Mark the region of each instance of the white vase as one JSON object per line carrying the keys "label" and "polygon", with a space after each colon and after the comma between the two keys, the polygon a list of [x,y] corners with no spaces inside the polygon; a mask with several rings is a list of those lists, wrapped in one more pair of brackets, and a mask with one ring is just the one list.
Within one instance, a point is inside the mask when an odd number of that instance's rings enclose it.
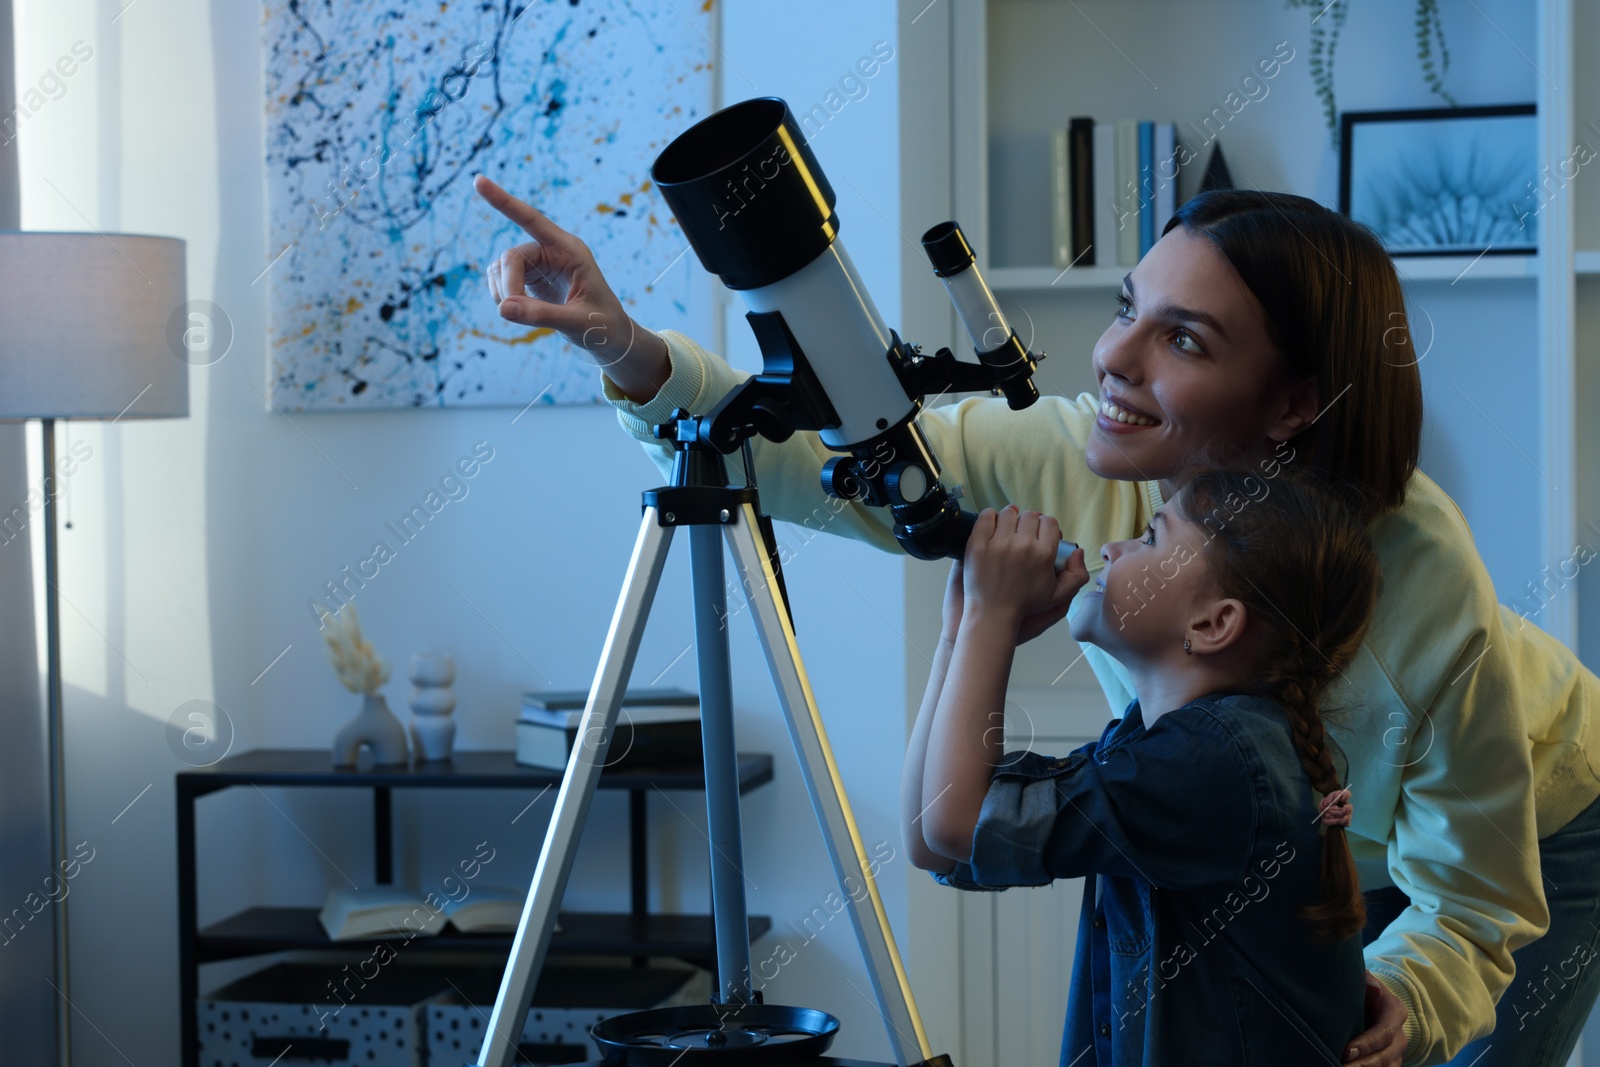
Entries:
{"label": "white vase", "polygon": [[455,677],[455,666],[452,656],[440,653],[417,653],[410,658],[410,679],[413,684],[410,701],[413,716],[410,726],[411,740],[419,761],[441,761],[450,759],[456,727],[454,720],[450,716],[457,702],[452,687]]}
{"label": "white vase", "polygon": [[336,736],[332,749],[333,764],[337,767],[350,767],[356,765],[360,749],[364,746],[371,747],[376,765],[403,765],[409,762],[406,733],[401,723],[388,707],[385,698],[380,694],[365,694],[361,711],[341,728]]}

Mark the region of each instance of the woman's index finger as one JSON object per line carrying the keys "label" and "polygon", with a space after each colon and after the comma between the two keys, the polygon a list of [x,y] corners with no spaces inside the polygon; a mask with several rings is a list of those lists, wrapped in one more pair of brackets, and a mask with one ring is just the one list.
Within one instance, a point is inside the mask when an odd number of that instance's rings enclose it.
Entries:
{"label": "woman's index finger", "polygon": [[478,175],[474,180],[474,188],[487,203],[530,235],[545,244],[560,244],[571,235],[552,222],[534,207],[509,193],[485,175]]}

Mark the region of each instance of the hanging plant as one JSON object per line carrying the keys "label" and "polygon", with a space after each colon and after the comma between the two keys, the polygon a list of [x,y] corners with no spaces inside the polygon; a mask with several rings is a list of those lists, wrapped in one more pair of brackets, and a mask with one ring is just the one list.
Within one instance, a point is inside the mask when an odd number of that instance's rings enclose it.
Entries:
{"label": "hanging plant", "polygon": [[[1448,72],[1449,57],[1444,36],[1438,0],[1418,0],[1416,18],[1418,53],[1425,79],[1431,91],[1453,107],[1459,106],[1458,101],[1443,87],[1442,76]],[[1437,41],[1439,57],[1439,67],[1435,68],[1431,45]]]}
{"label": "hanging plant", "polygon": [[[1339,115],[1333,85],[1334,56],[1340,33],[1347,17],[1349,0],[1286,0],[1287,8],[1303,7],[1311,10],[1309,68],[1315,90],[1321,103],[1334,147],[1338,148]],[[1424,79],[1431,91],[1453,107],[1460,105],[1444,87],[1443,76],[1448,73],[1449,58],[1438,0],[1417,0],[1415,15],[1417,52]]]}

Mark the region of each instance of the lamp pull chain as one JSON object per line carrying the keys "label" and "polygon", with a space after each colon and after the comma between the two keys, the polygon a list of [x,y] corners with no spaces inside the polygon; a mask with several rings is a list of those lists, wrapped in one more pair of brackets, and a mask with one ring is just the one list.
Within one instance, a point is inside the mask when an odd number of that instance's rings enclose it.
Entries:
{"label": "lamp pull chain", "polygon": [[[65,509],[63,528],[68,530],[72,529],[72,495],[69,490],[64,499]],[[62,419],[63,424],[66,448],[64,453],[69,456],[73,454],[70,445],[70,430],[71,424],[70,420]],[[57,482],[58,491],[60,484],[59,471],[55,475]]]}

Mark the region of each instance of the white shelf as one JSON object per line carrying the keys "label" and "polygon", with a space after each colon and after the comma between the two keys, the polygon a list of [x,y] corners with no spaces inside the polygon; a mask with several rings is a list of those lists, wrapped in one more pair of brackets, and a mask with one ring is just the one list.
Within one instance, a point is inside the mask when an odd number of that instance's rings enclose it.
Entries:
{"label": "white shelf", "polygon": [[1000,292],[1039,291],[1053,289],[1115,289],[1133,268],[1129,266],[1083,266],[1064,269],[1053,267],[1019,267],[991,268],[986,271],[985,278],[993,291]]}
{"label": "white shelf", "polygon": [[1539,271],[1537,255],[1532,253],[1505,255],[1414,257],[1399,257],[1394,260],[1402,280],[1443,280],[1448,282],[1505,278],[1537,278]]}
{"label": "white shelf", "polygon": [[[1517,278],[1538,278],[1538,260],[1535,254],[1422,257],[1400,257],[1395,260],[1401,279],[1407,281],[1457,281]],[[1054,267],[998,267],[987,270],[986,279],[993,291],[1010,293],[1078,289],[1115,289],[1132,266],[1074,266],[1065,270]],[[1577,275],[1600,274],[1600,249],[1575,252],[1574,267]]]}
{"label": "white shelf", "polygon": [[[1395,260],[1401,279],[1407,281],[1457,281],[1538,277],[1538,260],[1535,254],[1423,257],[1400,257]],[[986,280],[994,291],[1010,293],[1076,289],[1115,289],[1132,266],[1074,266],[1065,270],[1054,267],[995,267],[986,271]],[[1575,271],[1580,274],[1600,273],[1600,250],[1575,253]]]}

